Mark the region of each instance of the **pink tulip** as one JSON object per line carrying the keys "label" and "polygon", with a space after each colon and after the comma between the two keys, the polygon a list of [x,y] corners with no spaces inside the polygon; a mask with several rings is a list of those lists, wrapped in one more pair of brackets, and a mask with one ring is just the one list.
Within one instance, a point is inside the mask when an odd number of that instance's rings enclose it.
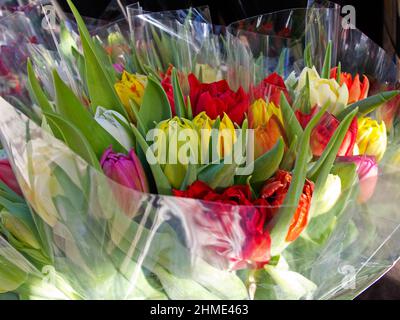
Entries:
{"label": "pink tulip", "polygon": [[368,201],[373,195],[377,184],[378,178],[378,166],[374,156],[359,155],[361,156],[341,157],[337,159],[341,162],[350,163],[355,163],[357,167],[357,173],[359,177],[360,189],[360,193],[358,199],[360,203],[364,203]]}
{"label": "pink tulip", "polygon": [[139,159],[133,150],[130,151],[128,155],[113,152],[112,147],[109,147],[104,153],[101,159],[100,163],[103,170],[106,176],[122,185],[135,190],[143,192],[149,192],[148,184],[144,170]]}
{"label": "pink tulip", "polygon": [[22,192],[19,186],[10,164],[8,160],[7,159],[3,159],[1,160],[0,161],[0,180],[16,193],[22,196]]}

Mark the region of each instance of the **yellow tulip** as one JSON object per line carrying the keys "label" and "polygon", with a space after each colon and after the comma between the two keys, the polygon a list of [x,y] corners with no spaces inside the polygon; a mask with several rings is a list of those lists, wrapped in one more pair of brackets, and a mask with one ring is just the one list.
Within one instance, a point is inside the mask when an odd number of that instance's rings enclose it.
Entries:
{"label": "yellow tulip", "polygon": [[250,112],[250,125],[252,128],[256,128],[262,125],[266,125],[272,116],[275,115],[283,125],[283,120],[281,111],[280,107],[271,102],[267,104],[264,99],[258,99],[251,105]]}
{"label": "yellow tulip", "polygon": [[358,126],[357,143],[359,150],[359,154],[364,155],[375,156],[377,163],[382,159],[387,147],[387,135],[386,126],[383,120],[380,125],[376,120],[367,117],[363,117],[358,119]]}
{"label": "yellow tulip", "polygon": [[183,118],[175,117],[174,118],[160,122],[156,127],[154,143],[153,150],[156,150],[155,155],[163,171],[173,188],[177,189],[181,187],[181,185],[185,178],[189,163],[195,164],[199,162],[199,157],[200,141],[197,130],[191,121]]}
{"label": "yellow tulip", "polygon": [[[228,115],[224,113],[222,120],[220,122],[218,136],[218,144],[217,148],[219,157],[223,157],[228,155],[232,152],[233,144],[236,142],[235,127]],[[202,159],[209,156],[209,146],[211,135],[211,130],[216,120],[210,119],[206,113],[207,112],[202,112],[193,119],[193,123],[199,133],[201,137],[202,147],[201,151]]]}
{"label": "yellow tulip", "polygon": [[341,87],[335,79],[322,79],[314,67],[310,68],[305,67],[299,77],[298,84],[296,88],[296,93],[300,93],[303,88],[306,84],[307,73],[308,74],[310,86],[310,101],[313,107],[314,105],[322,106],[329,102],[330,102],[329,112],[335,115],[339,113],[347,106],[349,98],[349,91],[345,83]]}
{"label": "yellow tulip", "polygon": [[128,112],[131,119],[135,119],[134,115],[131,110],[130,105],[130,100],[133,100],[137,105],[141,105],[147,83],[147,77],[139,74],[131,74],[126,71],[125,70],[122,74],[121,80],[117,82],[114,86],[117,93],[122,103]]}
{"label": "yellow tulip", "polygon": [[201,78],[201,82],[204,83],[210,83],[218,81],[222,79],[222,77],[221,73],[218,69],[214,68],[207,64],[196,64],[195,69],[195,75],[199,78]]}

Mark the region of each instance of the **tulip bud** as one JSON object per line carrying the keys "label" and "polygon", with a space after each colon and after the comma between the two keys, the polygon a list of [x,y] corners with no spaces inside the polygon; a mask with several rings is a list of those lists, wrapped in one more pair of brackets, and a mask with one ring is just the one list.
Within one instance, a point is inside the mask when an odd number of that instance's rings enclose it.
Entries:
{"label": "tulip bud", "polygon": [[387,147],[387,133],[385,123],[383,120],[380,125],[376,120],[374,120],[368,117],[363,117],[358,120],[358,125],[357,144],[359,148],[359,153],[364,155],[375,156],[376,160],[379,162],[383,157]]}
{"label": "tulip bud", "polygon": [[258,99],[251,105],[250,112],[250,127],[255,128],[261,125],[265,125],[270,119],[272,115],[276,116],[283,125],[283,120],[282,116],[281,109],[272,102],[267,104],[264,99]]}
{"label": "tulip bud", "polygon": [[263,155],[274,147],[280,137],[285,137],[285,133],[282,125],[278,118],[274,115],[272,115],[268,122],[264,125],[259,126],[255,129],[254,134],[255,134],[254,157],[256,159]]}
{"label": "tulip bud", "polygon": [[148,184],[144,170],[139,159],[133,150],[130,151],[128,155],[115,153],[112,151],[112,147],[109,147],[104,153],[101,159],[100,163],[103,170],[106,176],[120,184],[132,189],[143,192],[149,192]]}
{"label": "tulip bud", "polygon": [[22,192],[17,181],[10,164],[8,160],[7,159],[3,159],[1,160],[0,161],[0,180],[4,183],[12,190],[16,193],[22,196]]}
{"label": "tulip bud", "polygon": [[199,163],[199,158],[200,144],[198,132],[196,128],[192,122],[183,118],[176,117],[161,122],[156,126],[154,144],[152,147],[155,155],[163,171],[173,188],[179,189],[186,175],[187,168],[189,163]]}
{"label": "tulip bud", "polygon": [[310,102],[312,106],[316,105],[321,107],[328,103],[330,104],[328,111],[333,114],[338,114],[347,106],[349,98],[349,91],[346,85],[344,84],[340,86],[334,79],[321,79],[314,66],[312,69],[308,68],[304,68],[299,78],[298,84],[295,91],[298,95],[306,84],[307,72],[309,77],[310,91]]}
{"label": "tulip bud", "polygon": [[201,81],[204,83],[210,83],[218,81],[222,79],[221,71],[215,68],[214,68],[207,64],[201,64],[197,63],[195,66],[195,74],[197,75],[201,75]]}
{"label": "tulip bud", "polygon": [[338,161],[348,163],[352,163],[356,164],[358,177],[359,177],[360,193],[357,200],[361,203],[365,203],[372,197],[376,187],[378,178],[378,167],[374,157],[372,156],[367,156],[363,156],[341,157],[338,158]]}
{"label": "tulip bud", "polygon": [[[224,115],[219,125],[218,132],[218,146],[217,144],[218,156],[221,158],[228,155],[232,152],[233,145],[236,141],[235,128],[234,124],[230,119],[227,114],[224,113]],[[194,125],[198,131],[200,138],[201,136],[202,148],[201,152],[202,157],[208,159],[210,155],[210,140],[212,137],[212,128],[216,120],[212,120],[205,112],[201,112],[192,121]]]}
{"label": "tulip bud", "polygon": [[0,218],[1,224],[7,231],[11,233],[11,235],[23,244],[27,246],[37,250],[41,249],[41,247],[33,232],[29,228],[27,224],[23,221],[17,217],[3,210],[0,214]]}
{"label": "tulip bud", "polygon": [[125,124],[129,129],[129,123],[122,115],[115,111],[106,109],[101,107],[96,108],[95,120],[112,136],[127,150],[133,149],[134,142],[131,135],[124,125],[121,124],[121,122]]}
{"label": "tulip bud", "polygon": [[[346,84],[349,91],[349,98],[348,105],[367,98],[369,90],[370,84],[368,79],[364,74],[362,82],[360,81],[360,77],[357,73],[353,80],[352,74],[343,72],[340,75],[340,85]],[[337,79],[337,68],[331,69],[331,79]]]}
{"label": "tulip bud", "polygon": [[131,110],[130,105],[130,100],[133,100],[136,104],[140,106],[142,102],[142,100],[147,83],[147,77],[142,75],[136,74],[131,74],[126,71],[125,70],[122,74],[121,80],[117,82],[114,86],[117,93],[122,103],[126,109],[131,119],[135,119],[134,115]]}
{"label": "tulip bud", "polygon": [[331,210],[336,203],[339,198],[341,194],[341,180],[339,176],[331,174],[329,174],[326,181],[324,186],[320,192],[317,199],[316,208],[314,212],[314,217],[321,215]]}
{"label": "tulip bud", "polygon": [[[310,144],[313,155],[318,157],[322,155],[325,149],[333,135],[339,126],[340,122],[336,117],[329,113],[325,113],[316,127],[312,131]],[[354,118],[346,134],[344,139],[338,152],[338,156],[347,156],[354,155],[354,147],[356,143],[357,132],[358,130],[357,120],[358,119]],[[303,128],[305,128],[318,109],[313,108],[310,114],[304,114],[297,110],[295,111],[296,116]]]}

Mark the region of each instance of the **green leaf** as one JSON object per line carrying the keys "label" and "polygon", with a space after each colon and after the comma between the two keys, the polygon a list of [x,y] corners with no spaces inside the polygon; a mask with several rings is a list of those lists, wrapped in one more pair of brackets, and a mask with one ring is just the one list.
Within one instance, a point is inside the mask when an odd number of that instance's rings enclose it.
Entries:
{"label": "green leaf", "polygon": [[310,93],[310,87],[309,74],[307,71],[306,76],[306,83],[304,87],[302,88],[300,93],[296,99],[294,103],[294,109],[296,110],[300,110],[301,112],[305,114],[309,114],[311,112]]}
{"label": "green leaf", "polygon": [[[0,293],[3,293],[15,291],[17,289],[27,280],[28,276],[27,272],[26,272],[21,269],[15,264],[9,260],[9,257],[15,257],[16,253],[15,249],[9,248],[5,248],[1,247],[0,250],[0,272],[1,276],[0,281]],[[19,259],[23,260],[22,255]]]}
{"label": "green leaf", "polygon": [[325,79],[329,79],[330,75],[332,60],[332,43],[330,40],[327,46],[324,62],[324,64],[321,73],[321,78]]}
{"label": "green leaf", "polygon": [[65,57],[71,61],[73,61],[73,54],[72,50],[75,49],[76,51],[76,44],[70,32],[66,26],[64,21],[61,21],[60,26],[60,50]]}
{"label": "green leaf", "polygon": [[214,189],[223,188],[231,187],[234,183],[234,178],[237,166],[237,164],[233,162],[232,164],[226,164],[222,162],[218,163],[212,163],[202,168],[198,174],[198,180],[205,182],[209,186]]}
{"label": "green leaf", "polygon": [[191,103],[190,97],[188,94],[187,99],[187,119],[189,120],[193,120],[193,113]]}
{"label": "green leaf", "polygon": [[311,68],[313,67],[311,51],[311,43],[308,43],[305,48],[304,53],[304,62],[306,67]]}
{"label": "green leaf", "polygon": [[293,110],[286,98],[285,94],[282,92],[281,93],[280,103],[284,125],[289,142],[289,145],[291,145],[293,141],[295,136],[299,137],[303,134],[303,130],[293,111]]}
{"label": "green leaf", "polygon": [[297,152],[297,148],[298,140],[297,136],[295,136],[288,150],[284,154],[283,160],[282,161],[280,167],[282,170],[291,171],[293,168],[294,163],[296,158]]}
{"label": "green leaf", "polygon": [[181,118],[187,118],[186,113],[186,108],[182,91],[178,78],[176,69],[174,67],[172,70],[172,76],[171,74],[172,80],[173,90],[175,107],[176,115]]}
{"label": "green leaf", "polygon": [[143,137],[138,129],[134,126],[131,127],[136,138],[136,140],[143,152],[146,156],[150,156],[153,158],[151,163],[148,161],[155,181],[158,193],[164,195],[172,195],[172,188],[168,180],[156,159],[154,154]]}
{"label": "green leaf", "polygon": [[341,73],[341,68],[342,70],[341,66],[341,62],[338,63],[337,71],[337,75],[336,80],[339,85],[340,85]]}
{"label": "green leaf", "polygon": [[82,85],[84,86],[85,92],[86,94],[87,92],[87,83],[86,76],[85,63],[85,59],[83,55],[77,50],[73,47],[72,48],[72,52],[76,65],[78,71],[82,81]]}
{"label": "green leaf", "polygon": [[160,83],[151,76],[149,76],[141,107],[138,113],[144,127],[145,128],[139,128],[143,132],[147,132],[155,127],[155,123],[156,124],[164,120],[170,119],[172,115],[170,105],[166,94]]}
{"label": "green leaf", "polygon": [[117,111],[128,118],[127,113],[122,104],[114,88],[114,83],[112,78],[107,70],[107,65],[110,65],[110,61],[102,59],[101,54],[99,54],[98,50],[89,33],[81,16],[71,0],[67,0],[69,5],[78,25],[78,28],[80,33],[82,46],[85,59],[86,79],[92,108],[96,108],[99,106]]}
{"label": "green leaf", "polygon": [[262,156],[255,160],[254,165],[254,171],[250,181],[252,183],[260,183],[264,182],[274,174],[278,169],[283,157],[284,153],[284,148],[285,144],[282,138],[280,138],[273,148]]}
{"label": "green leaf", "polygon": [[185,177],[180,188],[180,190],[185,190],[192,184],[197,180],[197,167],[195,164],[189,163],[187,169]]}
{"label": "green leaf", "polygon": [[382,92],[378,94],[359,101],[354,103],[350,105],[341,112],[337,117],[339,120],[343,120],[347,115],[357,108],[358,108],[358,116],[364,116],[372,112],[380,106],[385,103],[389,101],[395,97],[400,94],[400,90],[390,91]]}
{"label": "green leaf", "polygon": [[270,233],[271,237],[271,255],[274,256],[280,254],[287,244],[285,240],[293,217],[297,209],[306,179],[307,167],[309,157],[308,156],[310,148],[310,139],[312,131],[328,108],[329,104],[326,104],[311,120],[301,136],[299,143],[299,150],[304,151],[299,154],[296,161],[289,189],[282,205],[278,213],[272,221],[273,227]]}
{"label": "green leaf", "polygon": [[96,169],[101,170],[99,162],[94,152],[89,143],[85,137],[74,124],[60,116],[56,114],[52,113],[45,113],[46,118],[50,126],[58,139],[63,140],[73,151],[79,155],[91,165]]}
{"label": "green leaf", "polygon": [[46,95],[42,89],[40,84],[35,75],[30,59],[28,59],[27,64],[28,79],[31,90],[32,88],[32,93],[34,96],[32,97],[38,104],[41,108],[43,112],[46,112],[53,111],[53,108]]}
{"label": "green leaf", "polygon": [[99,160],[103,153],[111,145],[116,152],[126,152],[125,148],[97,123],[89,112],[81,103],[72,91],[61,79],[55,70],[53,74],[56,97],[56,104],[58,113],[74,124],[87,140]]}
{"label": "green leaf", "polygon": [[285,61],[287,49],[285,47],[281,52],[279,57],[278,64],[276,68],[275,72],[281,76],[284,76],[284,73]]}

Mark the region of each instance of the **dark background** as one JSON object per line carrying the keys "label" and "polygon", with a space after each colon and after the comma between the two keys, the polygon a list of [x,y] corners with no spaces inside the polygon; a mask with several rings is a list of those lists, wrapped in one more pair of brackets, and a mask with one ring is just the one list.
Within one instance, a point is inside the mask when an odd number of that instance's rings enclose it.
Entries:
{"label": "dark background", "polygon": [[[300,7],[305,7],[307,0],[140,0],[140,4],[145,10],[152,11],[170,10],[207,5],[209,6],[214,24],[228,24],[233,21],[261,14],[284,9]],[[391,53],[400,53],[400,46],[398,8],[397,0],[377,0],[373,1],[359,0],[333,0],[340,5],[353,5],[356,9],[356,26],[387,51]],[[398,266],[359,297],[359,299],[400,299],[400,266]],[[98,18],[110,2],[109,0],[82,1],[76,0],[74,2],[81,14],[85,16]],[[68,11],[68,7],[65,0],[58,1],[64,10]]]}
{"label": "dark background", "polygon": [[[210,8],[214,24],[228,24],[233,21],[269,12],[291,8],[301,7],[305,7],[307,0],[202,0],[141,0],[140,3],[145,10],[154,11],[179,9],[204,5],[208,5]],[[340,5],[352,5],[356,8],[357,18],[357,27],[360,29],[381,46],[384,46],[384,34],[392,33],[387,27],[387,23],[384,23],[384,4],[392,3],[396,3],[396,0],[377,0],[373,1],[359,0],[333,0]],[[75,3],[82,15],[98,18],[111,0],[80,1],[76,0]],[[58,0],[64,9],[67,10],[66,0]],[[395,46],[398,42],[396,38],[396,34],[389,34],[393,37],[392,41]]]}

